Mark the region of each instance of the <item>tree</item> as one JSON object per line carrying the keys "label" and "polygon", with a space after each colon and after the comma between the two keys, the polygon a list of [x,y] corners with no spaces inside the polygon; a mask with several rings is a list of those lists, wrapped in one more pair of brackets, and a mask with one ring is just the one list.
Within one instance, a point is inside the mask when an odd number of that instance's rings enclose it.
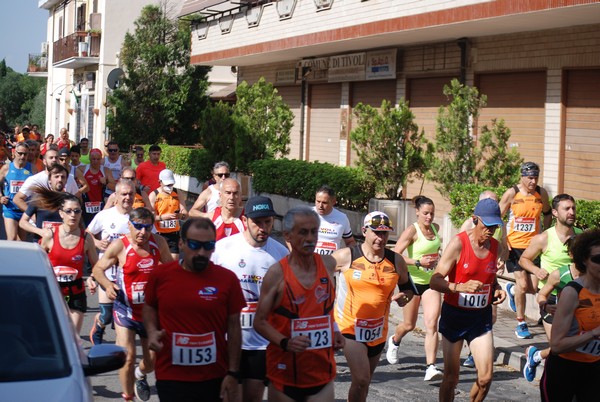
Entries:
{"label": "tree", "polygon": [[198,119],[202,110],[206,107],[208,100],[206,96],[208,67],[189,65],[191,41],[191,29],[189,20],[170,20],[163,9],[155,5],[150,5],[143,8],[140,16],[135,22],[135,32],[126,34],[121,51],[121,59],[125,68],[125,75],[122,80],[122,85],[113,92],[109,99],[112,110],[108,118],[108,125],[114,139],[124,146],[134,142],[151,143],[167,141],[171,144],[184,144],[197,141],[198,132]]}
{"label": "tree", "polygon": [[223,160],[228,162],[232,167],[235,167],[235,144],[238,131],[237,123],[233,117],[233,108],[228,104],[223,102],[219,102],[215,104],[210,104],[207,108],[202,111],[200,119],[201,123],[200,128],[199,142],[205,149],[209,150],[210,154],[214,157],[214,162]]}
{"label": "tree", "polygon": [[[5,67],[5,75],[0,77],[0,108],[4,113],[4,117],[7,123],[12,126],[28,122],[34,123],[42,127],[45,121],[45,116],[32,115],[32,110],[34,106],[35,97],[42,96],[43,107],[45,111],[46,89],[46,79],[37,77],[31,77],[27,75],[16,72],[9,67]],[[2,70],[2,63],[0,63],[0,70]]]}
{"label": "tree", "polygon": [[388,199],[397,199],[403,196],[402,192],[410,178],[422,177],[427,169],[427,161],[432,151],[431,146],[424,137],[424,132],[420,131],[414,120],[414,115],[410,109],[408,102],[403,101],[395,108],[389,101],[383,100],[380,111],[371,106],[360,103],[355,107],[354,112],[358,119],[358,127],[351,132],[352,144],[358,155],[358,166],[373,177],[377,177],[377,191],[384,194]]}
{"label": "tree", "polygon": [[504,120],[493,119],[491,129],[485,124],[481,129],[481,134],[479,137],[479,149],[478,154],[482,155],[482,161],[476,170],[476,180],[478,184],[491,187],[510,187],[519,180],[520,174],[519,167],[524,162],[516,148],[509,149],[507,145],[511,135],[511,131],[505,124]]}

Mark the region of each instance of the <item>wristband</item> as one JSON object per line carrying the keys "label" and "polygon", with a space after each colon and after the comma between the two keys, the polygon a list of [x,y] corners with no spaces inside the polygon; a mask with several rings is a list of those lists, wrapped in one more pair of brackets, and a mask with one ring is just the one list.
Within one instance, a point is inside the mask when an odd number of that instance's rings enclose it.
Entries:
{"label": "wristband", "polygon": [[236,371],[228,370],[226,374],[226,375],[231,376],[240,382],[241,378],[242,380],[240,371]]}
{"label": "wristband", "polygon": [[402,284],[398,283],[398,288],[400,292],[407,291],[411,291],[415,294],[417,294],[418,293],[410,275],[408,275],[408,281]]}
{"label": "wristband", "polygon": [[287,349],[290,338],[284,338],[280,341],[279,345],[281,348],[282,349],[287,352]]}

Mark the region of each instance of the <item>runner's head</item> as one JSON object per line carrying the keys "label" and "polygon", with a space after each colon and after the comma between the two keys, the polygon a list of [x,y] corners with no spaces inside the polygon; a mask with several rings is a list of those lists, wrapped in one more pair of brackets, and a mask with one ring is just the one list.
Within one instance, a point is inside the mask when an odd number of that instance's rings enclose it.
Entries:
{"label": "runner's head", "polygon": [[576,267],[581,273],[585,273],[593,269],[594,271],[593,276],[597,278],[600,274],[600,228],[587,230],[577,236],[571,249],[573,261]]}
{"label": "runner's head", "polygon": [[430,226],[433,222],[435,215],[435,205],[431,199],[422,195],[420,195],[413,198],[413,203],[415,207],[418,222],[422,223],[426,226]]}
{"label": "runner's head", "polygon": [[386,246],[390,233],[394,230],[392,222],[386,213],[379,211],[374,211],[366,215],[363,221],[363,226],[362,230],[365,237],[365,245],[366,245],[376,251],[382,251]]}
{"label": "runner's head", "polygon": [[315,208],[318,214],[322,216],[325,216],[332,212],[333,208],[336,203],[336,195],[334,190],[330,187],[326,185],[322,185],[317,191],[315,197]]}
{"label": "runner's head", "polygon": [[199,272],[203,271],[208,267],[211,255],[214,251],[216,242],[216,229],[213,222],[209,219],[205,218],[190,218],[184,222],[181,228],[180,236],[179,247],[183,255],[183,259],[182,264],[185,269],[194,272]]}
{"label": "runner's head", "polygon": [[231,178],[227,178],[221,182],[220,187],[220,203],[221,207],[225,209],[234,210],[238,208],[240,204],[241,198],[241,186],[235,179]]}
{"label": "runner's head", "polygon": [[268,239],[273,229],[274,217],[276,214],[271,199],[267,197],[260,196],[256,196],[247,200],[245,207],[245,214],[242,218],[246,226],[246,236],[249,236],[252,241],[254,247],[264,244]]}
{"label": "runner's head", "polygon": [[492,237],[496,229],[503,224],[501,217],[500,208],[498,202],[490,198],[486,198],[478,202],[474,210],[473,223],[475,226],[475,235],[478,240],[486,240],[491,237]]}
{"label": "runner's head", "polygon": [[568,227],[572,227],[575,223],[576,219],[576,204],[574,199],[571,195],[567,194],[559,194],[553,198],[552,203],[552,214],[560,224]]}
{"label": "runner's head", "polygon": [[287,212],[283,220],[283,230],[284,236],[293,253],[298,253],[304,256],[313,254],[315,249],[319,231],[320,221],[318,214],[313,210],[307,207],[294,207]]}
{"label": "runner's head", "polygon": [[540,168],[536,163],[532,162],[526,162],[521,165],[521,182],[527,189],[530,192],[534,191],[537,185],[539,178]]}
{"label": "runner's head", "polygon": [[151,235],[154,220],[154,216],[151,211],[144,207],[140,207],[132,210],[129,214],[129,226],[131,238],[137,245],[142,245],[147,243]]}

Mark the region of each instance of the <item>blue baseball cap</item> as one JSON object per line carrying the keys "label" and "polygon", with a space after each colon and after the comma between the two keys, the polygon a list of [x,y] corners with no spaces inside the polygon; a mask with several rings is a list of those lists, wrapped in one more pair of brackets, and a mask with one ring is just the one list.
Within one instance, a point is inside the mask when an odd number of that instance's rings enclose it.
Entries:
{"label": "blue baseball cap", "polygon": [[474,215],[480,218],[484,225],[486,226],[503,225],[500,209],[498,202],[490,198],[486,198],[478,202],[475,208]]}

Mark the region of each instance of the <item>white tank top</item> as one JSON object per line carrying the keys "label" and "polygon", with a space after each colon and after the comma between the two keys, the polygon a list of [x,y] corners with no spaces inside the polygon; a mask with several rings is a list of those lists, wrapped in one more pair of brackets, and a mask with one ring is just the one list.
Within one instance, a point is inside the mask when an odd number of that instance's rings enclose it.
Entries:
{"label": "white tank top", "polygon": [[213,184],[208,187],[211,191],[211,196],[207,202],[205,208],[206,208],[206,212],[212,212],[215,208],[219,206],[220,192],[220,191],[216,189],[215,185]]}
{"label": "white tank top", "polygon": [[[108,157],[104,157],[104,167],[110,170],[115,181],[118,181],[121,175],[122,167],[122,156],[120,155],[117,160],[116,162],[111,162]],[[105,190],[105,194],[109,194],[113,193],[113,190],[109,190],[107,187]]]}

